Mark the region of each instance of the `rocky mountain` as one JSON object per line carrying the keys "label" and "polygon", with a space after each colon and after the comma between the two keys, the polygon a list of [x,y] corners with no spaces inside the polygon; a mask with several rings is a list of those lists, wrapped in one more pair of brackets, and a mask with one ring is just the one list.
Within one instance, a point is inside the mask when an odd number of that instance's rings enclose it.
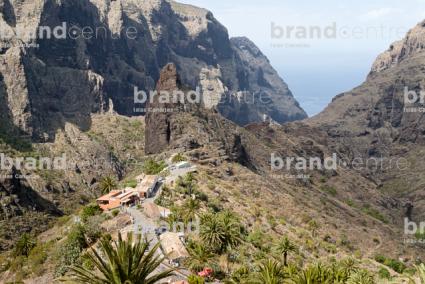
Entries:
{"label": "rocky mountain", "polygon": [[176,65],[185,83],[191,85],[195,91],[198,87],[203,96],[202,103],[208,107],[216,107],[224,93],[239,99],[243,91],[247,97],[257,96],[264,90],[271,94],[265,105],[259,104],[257,98],[253,104],[232,100],[218,107],[225,116],[241,125],[252,122],[259,122],[267,119],[282,123],[307,117],[283,82],[277,75],[267,60],[255,46],[246,39],[234,39],[230,41],[226,28],[217,21],[208,10],[164,0],[145,1],[119,0],[75,0],[62,2],[38,0],[27,2],[5,0],[1,2],[0,11],[4,34],[1,38],[0,91],[0,105],[4,108],[0,118],[6,129],[41,142],[53,140],[59,119],[69,120],[76,117],[89,118],[92,113],[102,114],[109,110],[125,116],[145,115],[135,109],[145,107],[145,103],[134,103],[135,88],[148,94],[155,89],[162,68],[171,61]]}
{"label": "rocky mountain", "polygon": [[[334,140],[349,146],[353,158],[357,157],[365,161],[374,157],[377,161],[371,160],[369,167],[359,170],[364,175],[374,181],[376,185],[381,186],[383,191],[387,191],[400,198],[406,198],[412,205],[406,214],[416,220],[422,220],[425,216],[423,187],[425,183],[423,176],[425,158],[423,154],[424,138],[424,125],[423,104],[420,100],[420,92],[425,89],[424,73],[425,55],[423,42],[425,41],[425,20],[407,32],[404,39],[391,44],[388,50],[377,57],[364,83],[350,91],[337,95],[328,106],[319,114],[304,121],[309,125],[316,127],[326,132]],[[418,99],[414,101],[415,93]],[[400,165],[395,165],[398,160]],[[404,98],[408,94],[408,99]]]}

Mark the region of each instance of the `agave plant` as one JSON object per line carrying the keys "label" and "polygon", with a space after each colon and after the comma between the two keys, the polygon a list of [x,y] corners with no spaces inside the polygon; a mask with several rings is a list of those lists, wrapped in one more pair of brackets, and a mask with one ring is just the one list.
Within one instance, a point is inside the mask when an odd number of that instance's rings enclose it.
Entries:
{"label": "agave plant", "polygon": [[84,258],[93,264],[100,272],[101,276],[97,275],[90,270],[80,265],[76,265],[68,267],[71,271],[70,277],[62,277],[55,280],[68,283],[113,284],[136,284],[140,283],[149,284],[153,284],[172,275],[172,272],[179,268],[173,268],[162,271],[155,275],[151,275],[170,254],[168,254],[161,258],[159,255],[155,255],[161,243],[157,243],[148,253],[148,247],[151,242],[141,242],[141,235],[138,235],[135,245],[133,244],[131,232],[129,233],[127,241],[123,241],[120,232],[118,238],[118,242],[114,242],[115,247],[105,238],[100,239],[100,248],[107,260],[103,259],[95,249],[85,255]]}
{"label": "agave plant", "polygon": [[314,267],[310,267],[303,270],[299,271],[299,273],[295,275],[295,276],[291,278],[290,283],[297,284],[320,284],[320,282],[318,282],[318,276],[317,271]]}

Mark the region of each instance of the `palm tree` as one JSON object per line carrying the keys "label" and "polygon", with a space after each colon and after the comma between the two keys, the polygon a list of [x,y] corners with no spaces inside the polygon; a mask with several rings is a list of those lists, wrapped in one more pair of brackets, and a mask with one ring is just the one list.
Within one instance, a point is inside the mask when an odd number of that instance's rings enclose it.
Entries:
{"label": "palm tree", "polygon": [[313,238],[315,234],[315,229],[316,231],[319,227],[318,224],[316,220],[310,220],[309,225],[309,229],[312,230],[312,234]]}
{"label": "palm tree", "polygon": [[259,266],[259,271],[251,274],[249,278],[248,283],[257,284],[281,284],[285,282],[288,276],[285,272],[284,266],[273,260],[269,259],[262,262]]}
{"label": "palm tree", "polygon": [[333,275],[334,283],[344,283],[347,281],[348,277],[348,271],[344,268],[340,266],[336,265],[334,265],[331,267]]}
{"label": "palm tree", "polygon": [[317,271],[314,267],[310,267],[303,270],[302,270],[297,274],[290,280],[290,283],[299,284],[319,284]]}
{"label": "palm tree", "polygon": [[210,222],[214,219],[214,214],[210,213],[206,213],[204,214],[200,214],[198,215],[200,219],[200,222],[201,226]]}
{"label": "palm tree", "polygon": [[195,179],[196,180],[195,176],[194,176],[193,172],[188,172],[186,175],[186,180],[188,183],[192,183]]}
{"label": "palm tree", "polygon": [[333,279],[333,271],[328,267],[323,265],[321,261],[317,261],[315,264],[314,268],[316,271],[317,279],[317,283],[331,283]]}
{"label": "palm tree", "polygon": [[17,257],[21,255],[23,255],[27,257],[29,256],[29,252],[36,246],[36,242],[29,234],[25,233],[16,241],[14,248],[12,252],[12,257]]}
{"label": "palm tree", "polygon": [[[171,230],[172,227],[174,230],[173,224],[176,223],[180,222],[182,221],[180,217],[178,215],[174,214],[169,214],[164,220],[165,222],[169,224]],[[176,228],[176,230],[180,231],[181,230],[180,225],[177,225]]]}
{"label": "palm tree", "polygon": [[297,252],[298,251],[298,247],[286,236],[284,236],[281,240],[277,240],[275,243],[275,245],[273,248],[274,251],[278,253],[283,254],[284,262],[284,266],[287,266],[287,258],[288,254]]}
{"label": "palm tree", "polygon": [[192,248],[188,248],[189,256],[184,261],[185,265],[193,272],[198,272],[203,270],[206,268],[214,269],[218,266],[217,257],[211,250],[211,249],[202,243],[195,242]]}
{"label": "palm tree", "polygon": [[362,269],[355,272],[351,274],[347,282],[347,284],[372,284],[376,283],[374,280],[373,274],[369,271],[366,269]]}
{"label": "palm tree", "polygon": [[227,273],[229,273],[229,268],[230,250],[231,250],[236,247],[243,242],[242,235],[241,233],[239,224],[235,224],[238,226],[234,226],[234,224],[231,220],[227,219],[224,219],[222,223],[223,223],[224,227],[222,232],[223,232],[221,239],[221,252],[226,252],[227,254]]}
{"label": "palm tree", "polygon": [[219,216],[223,218],[224,219],[235,220],[235,222],[238,218],[236,212],[231,210],[228,208],[226,209],[225,210],[220,212]]}
{"label": "palm tree", "polygon": [[195,220],[198,212],[201,207],[198,201],[191,198],[187,198],[185,202],[182,206],[181,211],[182,219],[186,222],[190,222]]}
{"label": "palm tree", "polygon": [[160,265],[170,254],[163,257],[154,256],[160,245],[158,242],[148,254],[148,247],[151,242],[141,242],[141,235],[138,235],[134,246],[132,240],[132,234],[129,233],[127,241],[123,241],[120,232],[118,235],[118,242],[114,242],[115,247],[107,240],[103,238],[100,241],[100,249],[105,253],[106,261],[94,249],[85,255],[85,259],[89,261],[99,270],[103,277],[99,277],[91,271],[80,265],[69,266],[71,273],[70,277],[63,277],[55,280],[63,282],[79,283],[104,284],[134,284],[138,283],[151,284],[156,283],[160,280],[165,278],[171,276],[173,271],[179,268],[171,268],[151,276],[151,273],[157,269]]}
{"label": "palm tree", "polygon": [[[232,221],[228,219],[218,220],[211,216],[213,215],[204,214],[209,217],[202,216],[204,220],[202,224],[200,235],[204,243],[205,243],[213,249],[221,253],[226,252],[227,254],[227,271],[229,271],[229,266],[230,250],[234,248],[243,242],[242,235],[240,231],[240,225],[238,224],[232,223]],[[206,218],[207,222],[204,222]]]}
{"label": "palm tree", "polygon": [[357,269],[357,264],[355,260],[351,257],[350,256],[346,258],[342,260],[341,259],[340,266],[341,266],[346,270],[348,274],[349,274]]}
{"label": "palm tree", "polygon": [[182,161],[186,161],[186,159],[181,155],[183,154],[179,153],[172,158],[172,163],[177,163]]}
{"label": "palm tree", "polygon": [[247,267],[244,267],[237,269],[232,272],[229,278],[231,279],[228,279],[222,281],[226,284],[237,284],[246,283],[247,281],[247,279],[250,273],[250,269]]}
{"label": "palm tree", "polygon": [[295,264],[289,263],[285,268],[285,272],[287,273],[289,277],[293,277],[295,275],[299,272],[299,269],[297,265]]}
{"label": "palm tree", "polygon": [[193,172],[188,172],[186,175],[186,180],[188,184],[189,192],[189,196],[191,196],[193,187],[193,184],[192,184],[194,180],[196,180],[195,176],[194,176]]}
{"label": "palm tree", "polygon": [[116,179],[115,179],[110,175],[106,175],[100,182],[100,188],[99,188],[102,193],[102,194],[106,194],[113,190],[117,188]]}

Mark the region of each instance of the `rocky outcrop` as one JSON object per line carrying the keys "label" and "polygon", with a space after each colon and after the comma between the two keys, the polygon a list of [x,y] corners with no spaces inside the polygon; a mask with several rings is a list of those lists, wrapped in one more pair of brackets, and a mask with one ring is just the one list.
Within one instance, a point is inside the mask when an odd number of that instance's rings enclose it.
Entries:
{"label": "rocky outcrop", "polygon": [[[165,151],[172,150],[177,150],[181,152],[185,152],[200,148],[209,144],[224,144],[226,151],[225,159],[239,160],[241,154],[240,149],[240,138],[236,126],[219,114],[216,108],[210,109],[199,103],[191,103],[187,98],[191,88],[182,83],[181,77],[174,64],[167,64],[161,72],[161,76],[156,87],[156,92],[167,91],[170,95],[170,102],[161,102],[160,96],[156,96],[154,103],[147,103],[147,109],[151,110],[146,114],[145,151],[146,154],[158,154]],[[184,102],[177,101],[173,103],[172,94],[177,91],[181,91],[184,95]],[[155,111],[162,109],[166,111]]]}

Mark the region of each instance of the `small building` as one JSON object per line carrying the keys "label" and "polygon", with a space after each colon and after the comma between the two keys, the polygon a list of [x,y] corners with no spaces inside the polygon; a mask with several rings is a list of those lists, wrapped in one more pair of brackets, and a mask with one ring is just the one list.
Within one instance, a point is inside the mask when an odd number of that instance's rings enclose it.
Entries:
{"label": "small building", "polygon": [[156,175],[144,175],[144,176],[139,183],[139,181],[141,176],[136,177],[136,179],[139,178],[138,180],[138,184],[135,189],[134,187],[129,189],[130,190],[136,194],[139,198],[149,198],[151,197],[156,186],[158,182],[158,176]]}
{"label": "small building", "polygon": [[161,215],[161,217],[165,218],[169,216],[168,215],[172,214],[172,211],[171,213],[170,209],[157,205],[159,211]]}
{"label": "small building", "polygon": [[126,192],[123,190],[112,190],[112,191],[104,196],[103,196],[98,199],[97,200],[100,207],[103,211],[114,209],[119,207],[125,204],[130,204],[134,202],[135,201],[135,197],[133,192],[129,191],[130,192]]}
{"label": "small building", "polygon": [[153,203],[147,202],[148,203],[143,203],[142,206],[143,210],[144,210],[148,217],[155,219],[160,219],[162,215],[161,214],[159,209],[157,205]]}
{"label": "small building", "polygon": [[171,166],[170,169],[172,170],[186,168],[191,167],[191,164],[189,162],[185,161],[180,161],[182,162],[178,162],[178,163]]}
{"label": "small building", "polygon": [[182,263],[184,259],[185,258],[189,256],[189,254],[185,246],[177,234],[171,233],[165,233],[159,236],[159,237],[164,254],[172,253],[169,257],[169,259],[180,264],[182,264]]}
{"label": "small building", "polygon": [[399,257],[399,261],[404,263],[405,262],[409,261],[408,260],[408,257],[404,255],[400,255]]}

